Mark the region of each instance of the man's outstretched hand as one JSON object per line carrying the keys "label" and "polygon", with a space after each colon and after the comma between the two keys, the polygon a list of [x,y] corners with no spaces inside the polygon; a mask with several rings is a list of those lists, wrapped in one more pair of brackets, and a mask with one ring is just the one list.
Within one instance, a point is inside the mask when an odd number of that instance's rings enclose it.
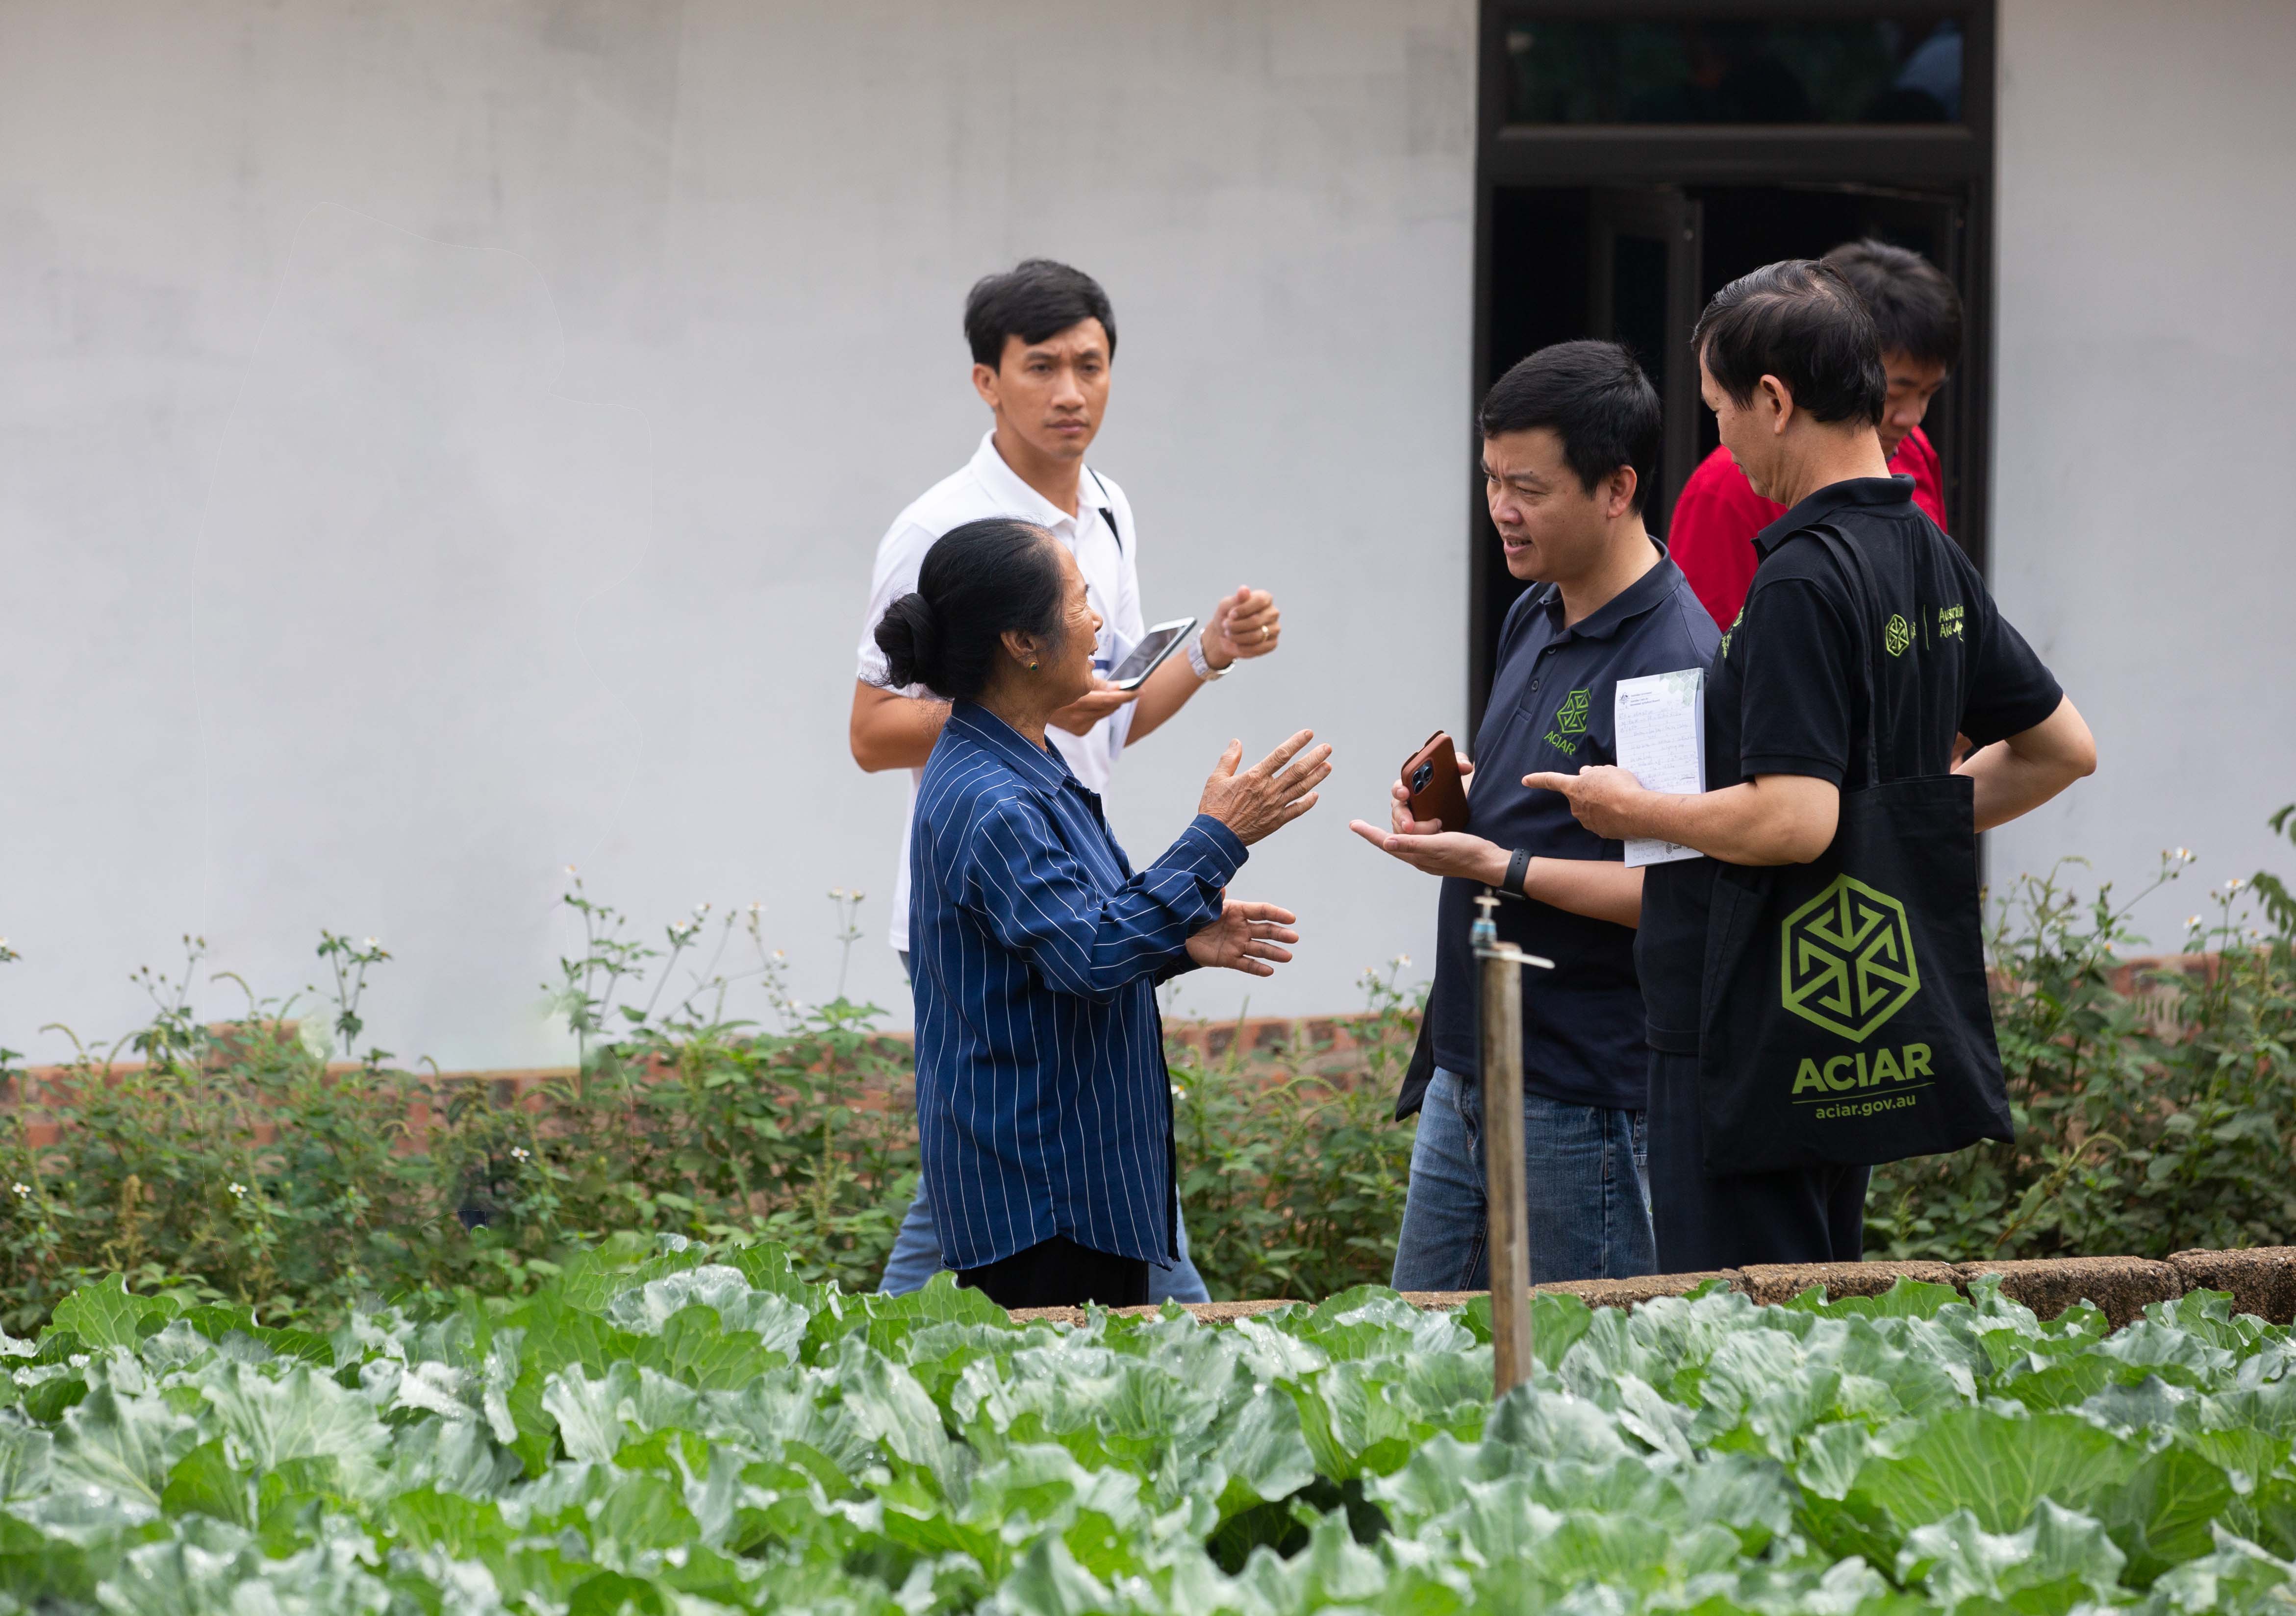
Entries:
{"label": "man's outstretched hand", "polygon": [[1607,840],[1623,840],[1644,834],[1639,812],[1644,801],[1652,796],[1628,770],[1613,765],[1589,764],[1574,774],[1538,772],[1521,777],[1524,787],[1554,791],[1564,796],[1577,820],[1587,828]]}
{"label": "man's outstretched hand", "polygon": [[[1386,832],[1362,820],[1351,820],[1349,828],[1373,845],[1425,873],[1480,881],[1494,886],[1503,882],[1510,856],[1488,839],[1444,827],[1440,819],[1419,820],[1412,814],[1409,788],[1399,778],[1391,784],[1390,827]],[[1474,765],[1466,756],[1456,758],[1463,786],[1472,791]]]}
{"label": "man's outstretched hand", "polygon": [[1259,976],[1273,975],[1275,963],[1288,963],[1293,957],[1285,944],[1297,943],[1296,915],[1273,904],[1226,900],[1221,918],[1189,937],[1185,946],[1187,956],[1199,966],[1234,969]]}

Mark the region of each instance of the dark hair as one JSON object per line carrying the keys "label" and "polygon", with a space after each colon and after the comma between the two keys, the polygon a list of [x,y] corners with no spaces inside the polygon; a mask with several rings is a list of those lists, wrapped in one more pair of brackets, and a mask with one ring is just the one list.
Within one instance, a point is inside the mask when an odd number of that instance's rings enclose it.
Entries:
{"label": "dark hair", "polygon": [[1117,339],[1111,304],[1100,284],[1086,273],[1054,260],[1029,257],[1011,271],[982,277],[969,291],[964,308],[964,330],[974,362],[998,369],[1008,337],[1018,337],[1025,344],[1038,343],[1089,318],[1099,320],[1106,334],[1111,361]]}
{"label": "dark hair", "polygon": [[1589,339],[1545,347],[1516,363],[1487,392],[1477,415],[1483,438],[1542,428],[1553,430],[1561,441],[1566,460],[1588,494],[1621,465],[1636,472],[1633,509],[1642,510],[1652,484],[1662,435],[1662,410],[1656,391],[1629,351],[1616,343]]}
{"label": "dark hair", "polygon": [[1052,537],[1045,529],[1018,518],[992,518],[963,524],[936,540],[921,564],[917,590],[893,601],[874,630],[874,640],[888,659],[890,687],[922,684],[948,700],[973,700],[987,688],[1004,631],[1013,630],[1057,639],[1061,632],[1062,579]]}
{"label": "dark hair", "polygon": [[1918,252],[1869,238],[1839,246],[1824,256],[1824,262],[1839,271],[1858,292],[1876,326],[1881,352],[1900,351],[1919,361],[1950,366],[1960,357],[1963,316],[1960,298],[1950,279]]}
{"label": "dark hair", "polygon": [[1763,375],[1773,375],[1785,384],[1796,405],[1819,421],[1879,425],[1886,404],[1887,387],[1876,325],[1857,291],[1840,270],[1820,260],[1792,259],[1770,264],[1726,284],[1708,304],[1693,332],[1693,348],[1720,387],[1740,405],[1749,403]]}

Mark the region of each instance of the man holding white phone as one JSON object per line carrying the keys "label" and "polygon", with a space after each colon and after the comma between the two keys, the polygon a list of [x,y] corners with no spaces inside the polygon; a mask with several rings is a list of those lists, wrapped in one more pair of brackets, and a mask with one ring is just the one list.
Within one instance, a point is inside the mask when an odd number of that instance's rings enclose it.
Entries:
{"label": "man holding white phone", "polygon": [[[1073,553],[1103,629],[1095,651],[1095,689],[1054,717],[1047,735],[1082,785],[1104,792],[1119,753],[1168,721],[1203,683],[1220,678],[1236,660],[1270,654],[1280,644],[1280,615],[1267,592],[1243,587],[1215,603],[1198,631],[1130,690],[1106,677],[1149,633],[1140,603],[1133,514],[1121,489],[1085,463],[1106,407],[1116,334],[1107,296],[1088,274],[1047,259],[1030,259],[974,284],[964,314],[974,387],[994,420],[971,460],[901,512],[879,544],[860,649],[850,725],[850,750],[865,771],[907,768],[914,788],[950,710],[922,689],[891,690],[873,633],[890,603],[914,590],[925,552],[950,528],[983,518],[1015,515],[1044,527]],[[903,1224],[881,1285],[892,1294],[919,1289],[942,1265],[930,1205],[922,1189]],[[1152,1271],[1151,1300],[1210,1300],[1187,1253],[1183,1223],[1177,1269]],[[890,938],[907,967],[909,824],[906,815]]]}

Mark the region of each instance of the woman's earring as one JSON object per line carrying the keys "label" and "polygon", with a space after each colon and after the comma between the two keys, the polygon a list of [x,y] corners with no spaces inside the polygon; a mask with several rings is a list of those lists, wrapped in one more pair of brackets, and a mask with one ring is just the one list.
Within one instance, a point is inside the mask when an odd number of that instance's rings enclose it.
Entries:
{"label": "woman's earring", "polygon": [[1028,665],[1029,671],[1037,671],[1038,667],[1038,663],[1035,661],[1031,661]]}

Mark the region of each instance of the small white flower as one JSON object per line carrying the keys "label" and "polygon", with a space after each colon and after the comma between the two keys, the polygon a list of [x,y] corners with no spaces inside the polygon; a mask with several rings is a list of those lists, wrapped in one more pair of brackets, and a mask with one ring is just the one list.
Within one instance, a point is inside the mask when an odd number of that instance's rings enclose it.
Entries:
{"label": "small white flower", "polygon": [[1172,1098],[1177,1100],[1185,1098],[1185,1091],[1182,1086],[1173,1082],[1170,1086],[1170,1093]]}
{"label": "small white flower", "polygon": [[706,917],[710,910],[711,905],[706,901],[694,905],[693,910],[694,917],[698,919]]}
{"label": "small white flower", "polygon": [[1406,954],[1399,954],[1394,958],[1393,963],[1398,967],[1407,968],[1411,964],[1411,958]]}
{"label": "small white flower", "polygon": [[778,948],[773,951],[772,957],[776,962],[784,960],[786,957],[784,951]]}
{"label": "small white flower", "polygon": [[18,1180],[12,1185],[12,1191],[20,1197],[29,1197],[32,1192],[29,1185]]}
{"label": "small white flower", "polygon": [[865,893],[858,889],[855,889],[849,894],[851,901],[857,904],[865,899]]}
{"label": "small white flower", "polygon": [[2186,923],[2188,929],[2199,929],[2202,924],[2202,917],[2197,913],[2188,917]]}
{"label": "small white flower", "polygon": [[2244,882],[2241,878],[2234,877],[2226,880],[2224,886],[2224,890],[2227,895],[2234,894],[2244,886]]}
{"label": "small white flower", "polygon": [[833,901],[841,901],[845,895],[845,889],[840,888],[832,888],[827,892],[827,896]]}
{"label": "small white flower", "polygon": [[522,1162],[530,1159],[530,1153],[523,1147],[512,1147],[510,1153],[514,1160]]}
{"label": "small white flower", "polygon": [[371,935],[364,938],[364,947],[366,951],[379,951],[381,946],[377,938]]}
{"label": "small white flower", "polygon": [[577,867],[570,863],[562,866],[565,874],[570,877],[578,875]]}
{"label": "small white flower", "polygon": [[227,1185],[227,1192],[235,1197],[243,1197],[248,1192],[247,1187],[235,1181]]}
{"label": "small white flower", "polygon": [[68,1356],[67,1361],[70,1367],[75,1369],[85,1369],[92,1360],[88,1353],[72,1353]]}
{"label": "small white flower", "polygon": [[766,906],[764,901],[754,901],[747,906],[748,912],[754,915],[765,913]]}

